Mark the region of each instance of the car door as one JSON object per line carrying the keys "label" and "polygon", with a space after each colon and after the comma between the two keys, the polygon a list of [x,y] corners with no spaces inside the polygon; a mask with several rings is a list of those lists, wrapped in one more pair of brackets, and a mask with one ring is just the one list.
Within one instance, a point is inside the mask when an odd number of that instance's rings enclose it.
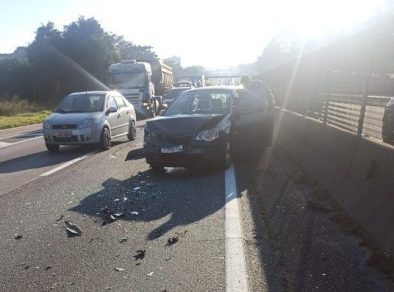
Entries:
{"label": "car door", "polygon": [[272,136],[272,115],[268,108],[267,100],[261,97],[256,96],[250,92],[244,89],[239,89],[237,92],[236,100],[234,108],[234,112],[232,120],[232,140],[235,147],[243,149],[248,148],[258,147],[264,142]]}
{"label": "car door", "polygon": [[[111,94],[109,97],[108,95],[107,106],[107,120],[111,128],[111,135],[114,136],[118,135],[122,132],[120,132],[121,121],[120,117],[121,117],[117,104],[113,96]],[[115,108],[117,112],[109,112],[110,108]]]}
{"label": "car door", "polygon": [[118,107],[118,113],[120,116],[119,120],[120,120],[119,130],[119,134],[123,134],[128,133],[129,127],[129,111],[126,106],[123,99],[120,95],[114,95],[114,97]]}

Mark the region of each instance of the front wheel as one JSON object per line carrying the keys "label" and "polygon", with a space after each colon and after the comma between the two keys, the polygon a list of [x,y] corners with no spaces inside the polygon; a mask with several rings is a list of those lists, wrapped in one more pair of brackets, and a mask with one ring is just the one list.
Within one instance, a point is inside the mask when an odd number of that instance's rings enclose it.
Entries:
{"label": "front wheel", "polygon": [[103,128],[101,135],[100,145],[103,150],[107,150],[111,148],[111,137],[109,129],[105,127],[106,128]]}
{"label": "front wheel", "polygon": [[154,162],[147,161],[147,162],[153,171],[154,172],[160,174],[160,173],[164,173],[165,171],[164,166],[158,163],[154,163]]}
{"label": "front wheel", "polygon": [[58,152],[60,148],[60,145],[46,144],[46,148],[47,148],[49,152]]}

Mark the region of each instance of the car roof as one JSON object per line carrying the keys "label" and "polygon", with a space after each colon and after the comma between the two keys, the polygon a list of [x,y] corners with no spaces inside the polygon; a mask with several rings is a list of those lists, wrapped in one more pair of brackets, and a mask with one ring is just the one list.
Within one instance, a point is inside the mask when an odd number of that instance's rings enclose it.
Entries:
{"label": "car roof", "polygon": [[120,94],[120,93],[116,91],[112,91],[108,90],[109,91],[90,91],[74,92],[69,95],[89,94],[98,94],[96,95],[102,94],[106,94],[113,93]]}
{"label": "car roof", "polygon": [[208,86],[204,87],[194,88],[187,91],[193,92],[196,91],[204,91],[221,90],[233,91],[238,90],[244,88],[240,86]]}

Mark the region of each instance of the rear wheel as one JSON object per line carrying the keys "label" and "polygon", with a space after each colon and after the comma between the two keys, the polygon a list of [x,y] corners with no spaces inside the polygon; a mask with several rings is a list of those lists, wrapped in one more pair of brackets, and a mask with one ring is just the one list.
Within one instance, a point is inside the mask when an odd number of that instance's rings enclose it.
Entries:
{"label": "rear wheel", "polygon": [[47,147],[48,151],[53,152],[58,152],[60,148],[60,145],[46,144],[46,149]]}
{"label": "rear wheel", "polygon": [[131,141],[136,139],[136,126],[134,121],[132,121],[129,128],[128,136],[127,136],[130,141]]}
{"label": "rear wheel", "polygon": [[101,135],[100,145],[102,149],[107,150],[111,148],[111,137],[109,129],[106,127],[104,128],[103,129]]}

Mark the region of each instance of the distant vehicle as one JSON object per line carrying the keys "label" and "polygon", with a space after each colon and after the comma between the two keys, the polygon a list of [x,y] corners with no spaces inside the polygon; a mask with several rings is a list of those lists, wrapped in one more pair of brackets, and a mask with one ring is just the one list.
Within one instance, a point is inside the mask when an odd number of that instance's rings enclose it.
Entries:
{"label": "distant vehicle", "polygon": [[175,99],[177,97],[183,92],[192,88],[188,87],[175,87],[170,90],[166,92],[163,98],[163,105],[165,106],[169,106]]}
{"label": "distant vehicle", "polygon": [[192,84],[194,88],[195,87],[204,87],[206,84],[205,74],[197,74],[195,75],[181,76],[177,76],[175,85],[176,84],[187,82]]}
{"label": "distant vehicle", "polygon": [[61,145],[75,145],[98,144],[104,149],[109,149],[111,146],[111,141],[116,138],[127,135],[129,140],[134,140],[136,137],[136,116],[134,108],[121,94],[115,91],[89,91],[83,92],[73,93],[65,97],[53,113],[43,122],[43,134],[46,146],[49,151],[58,151]]}
{"label": "distant vehicle", "polygon": [[159,171],[166,166],[177,166],[193,168],[206,165],[227,168],[231,162],[232,149],[242,149],[241,145],[271,145],[273,129],[272,114],[268,108],[268,102],[263,99],[258,99],[241,87],[205,87],[186,91],[179,95],[175,100],[161,116],[148,121],[146,125],[144,137],[144,151],[147,163],[155,170]]}
{"label": "distant vehicle", "polygon": [[162,63],[158,60],[142,62],[138,62],[135,60],[125,60],[120,63],[113,64],[109,66],[108,72],[110,76],[110,85],[111,89],[116,90],[123,94],[129,102],[133,104],[136,110],[145,116],[154,117],[160,110],[162,106],[162,97],[166,91],[171,89],[173,82],[173,75],[172,68]]}
{"label": "distant vehicle", "polygon": [[184,87],[188,88],[190,89],[194,87],[192,83],[193,82],[187,81],[180,81],[182,82],[178,82],[173,84],[173,88]]}
{"label": "distant vehicle", "polygon": [[384,111],[382,129],[382,138],[384,142],[392,144],[394,143],[394,98],[391,98],[387,105],[386,106]]}

